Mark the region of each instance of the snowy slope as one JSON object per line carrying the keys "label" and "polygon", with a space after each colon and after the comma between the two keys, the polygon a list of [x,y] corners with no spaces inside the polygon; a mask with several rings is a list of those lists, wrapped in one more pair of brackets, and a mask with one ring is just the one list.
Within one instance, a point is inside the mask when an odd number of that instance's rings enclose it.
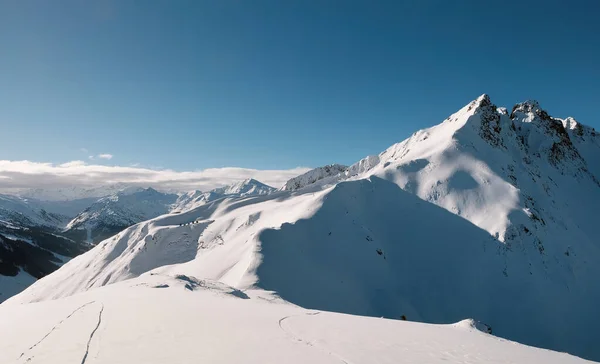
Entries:
{"label": "snowy slope", "polygon": [[142,221],[170,212],[181,212],[220,198],[229,197],[240,197],[264,195],[277,190],[253,179],[247,179],[234,184],[215,189],[207,192],[195,191],[180,195],[164,193],[151,189],[133,188],[102,198],[80,213],[67,224],[67,231],[85,230],[89,241],[98,242],[107,237],[111,236],[127,227]]}
{"label": "snowy slope", "polygon": [[66,230],[72,232],[78,230],[85,230],[88,242],[96,242],[138,222],[152,218],[166,213],[170,211],[170,206],[177,200],[178,196],[174,194],[168,194],[159,192],[151,188],[146,189],[139,188],[121,192],[102,198],[80,213],[68,223]]}
{"label": "snowy slope", "polygon": [[223,197],[224,196],[211,191],[205,192],[199,190],[195,190],[185,193],[181,194],[177,200],[172,207],[172,212],[179,212],[191,209]]}
{"label": "snowy slope", "polygon": [[[505,109],[497,109],[484,94],[436,127],[417,132],[410,138],[389,148],[376,158],[380,161],[357,178],[374,175],[392,181],[405,190],[465,218],[503,241],[515,238],[526,229],[531,231],[553,229],[545,223],[559,221],[563,232],[570,224],[590,237],[595,233],[588,213],[597,209],[599,190],[598,178],[588,171],[590,165],[582,156],[561,125],[561,120],[550,118],[535,101],[516,105],[510,117]],[[599,142],[590,140],[584,147],[597,148]]]}
{"label": "snowy slope", "polygon": [[95,227],[99,225],[128,226],[136,223],[165,213],[169,211],[169,206],[176,201],[178,195],[161,193],[151,188],[145,189],[140,188],[136,190],[128,192],[121,192],[102,198],[90,206],[69,222],[67,229],[72,229],[82,227]]}
{"label": "snowy slope", "polygon": [[87,208],[98,200],[98,198],[86,198],[70,200],[44,201],[28,198],[26,199],[30,205],[48,212],[68,217],[68,219],[63,226],[79,213]]}
{"label": "snowy slope", "polygon": [[[205,193],[197,191],[179,196],[163,193],[150,189],[117,185],[109,186],[103,189],[85,190],[80,189],[44,190],[28,191],[33,195],[56,198],[52,200],[37,200],[33,198],[0,195],[0,237],[5,239],[4,245],[0,247],[0,302],[21,291],[34,281],[54,271],[66,260],[88,250],[90,246],[86,242],[98,242],[115,234],[133,224],[173,211],[183,211],[220,198],[262,195],[276,190],[253,179],[249,179]],[[115,194],[98,199],[94,198],[64,199],[75,196],[76,191],[82,192],[76,196],[104,193],[113,190],[118,190]],[[65,191],[72,192],[68,197]]]}
{"label": "snowy slope", "polygon": [[23,290],[37,279],[53,272],[72,257],[79,255],[88,250],[89,247],[43,229],[33,227],[16,229],[5,226],[0,226],[0,303]]}
{"label": "snowy slope", "polygon": [[68,217],[60,214],[49,212],[29,200],[14,196],[4,195],[0,195],[0,224],[8,224],[16,226],[40,226],[55,227],[64,226],[68,221]]}
{"label": "snowy slope", "polygon": [[[68,221],[68,217],[45,209],[50,208],[57,212],[52,203],[48,205],[40,201],[12,196],[0,195],[0,302],[23,290],[36,279],[46,275],[57,269],[67,259],[87,251],[89,247],[59,234],[61,229]],[[69,208],[70,203],[65,203],[60,206],[62,212]]]}
{"label": "snowy slope", "polygon": [[600,360],[595,329],[600,323],[600,287],[596,284],[600,271],[600,248],[594,227],[600,201],[598,182],[584,149],[594,150],[595,139],[573,142],[561,119],[550,118],[535,102],[520,103],[510,112],[494,106],[485,94],[436,126],[419,132],[377,156],[368,157],[349,167],[290,184],[292,191],[282,191],[255,197],[218,199],[177,214],[163,216],[132,226],[61,268],[2,305],[7,306],[62,297],[133,278],[149,272],[171,275],[181,274],[214,280],[241,290],[258,289],[274,291],[285,300],[309,308],[339,312],[436,323],[452,323],[471,317],[491,325],[495,334],[532,345],[558,350]]}
{"label": "snowy slope", "polygon": [[34,304],[11,306],[0,305],[0,323],[11,330],[0,330],[0,363],[54,364],[73,363],[145,363],[149,364],[180,363],[299,363],[330,364],[343,363],[457,363],[575,364],[588,362],[573,356],[530,347],[504,340],[476,330],[469,320],[450,325],[429,325],[403,321],[354,316],[299,308],[255,291],[243,292],[214,281],[200,280],[185,276],[174,277],[146,276],[64,299]]}

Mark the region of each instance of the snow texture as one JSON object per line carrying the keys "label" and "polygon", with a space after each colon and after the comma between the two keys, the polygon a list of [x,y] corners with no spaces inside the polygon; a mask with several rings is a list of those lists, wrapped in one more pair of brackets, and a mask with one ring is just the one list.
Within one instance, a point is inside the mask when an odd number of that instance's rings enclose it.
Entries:
{"label": "snow texture", "polygon": [[483,333],[472,327],[469,321],[453,325],[429,325],[404,321],[354,316],[300,308],[258,291],[248,291],[242,296],[235,295],[238,291],[217,282],[204,281],[193,290],[186,288],[191,277],[145,275],[145,276],[63,299],[31,305],[0,306],[0,323],[11,330],[0,330],[0,362],[37,364],[90,363],[102,364],[125,363],[163,364],[168,363],[312,363],[316,364],[371,363],[461,363],[582,364],[586,361],[570,355],[529,347]]}

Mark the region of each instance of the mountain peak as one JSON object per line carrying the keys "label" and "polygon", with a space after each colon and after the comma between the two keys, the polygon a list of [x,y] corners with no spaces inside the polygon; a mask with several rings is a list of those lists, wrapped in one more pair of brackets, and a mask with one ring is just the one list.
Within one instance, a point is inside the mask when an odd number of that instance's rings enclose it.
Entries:
{"label": "mountain peak", "polygon": [[265,186],[269,187],[268,186],[261,182],[253,178],[248,178],[241,181],[230,185],[229,187],[234,187],[257,186],[261,186],[259,187]]}
{"label": "mountain peak", "polygon": [[263,185],[263,183],[253,178],[248,178],[239,183],[242,185]]}
{"label": "mountain peak", "polygon": [[521,108],[528,109],[529,111],[537,109],[540,109],[540,105],[538,101],[536,100],[531,99],[523,102],[519,103],[514,106],[517,108]]}
{"label": "mountain peak", "polygon": [[543,109],[541,107],[538,101],[534,100],[528,100],[514,105],[510,115],[510,118],[514,120],[517,118],[524,122],[547,122],[552,120],[552,117]]}
{"label": "mountain peak", "polygon": [[276,189],[261,182],[252,178],[248,178],[232,184],[222,187],[214,189],[211,192],[224,195],[239,195],[242,197],[252,195],[262,195],[267,194],[276,190]]}
{"label": "mountain peak", "polygon": [[490,99],[489,95],[484,93],[475,100],[478,106],[487,106],[492,105],[491,99]]}
{"label": "mountain peak", "polygon": [[492,102],[488,94],[483,94],[478,97],[469,103],[456,113],[450,116],[447,120],[456,120],[458,115],[465,115],[465,112],[471,115],[477,113],[478,110],[482,109],[486,109],[492,107],[495,111],[495,106]]}
{"label": "mountain peak", "polygon": [[[478,132],[479,136],[495,146],[499,146],[503,144],[501,132],[506,125],[503,125],[502,113],[492,102],[490,98],[487,94],[483,94],[469,104],[466,109],[466,114],[464,108],[455,115],[454,120],[463,120],[462,125],[469,125]],[[463,128],[458,128],[457,132]],[[472,138],[468,135],[467,139]]]}

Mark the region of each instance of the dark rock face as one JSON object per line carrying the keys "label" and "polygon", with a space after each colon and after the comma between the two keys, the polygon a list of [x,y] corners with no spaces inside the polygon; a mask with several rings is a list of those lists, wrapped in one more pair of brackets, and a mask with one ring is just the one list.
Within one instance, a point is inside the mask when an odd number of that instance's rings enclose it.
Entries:
{"label": "dark rock face", "polygon": [[491,101],[488,95],[484,95],[479,104],[478,109],[478,113],[480,113],[481,118],[480,137],[487,141],[492,145],[498,147],[505,147],[503,142],[501,133],[502,129],[500,122],[501,116],[497,111],[497,107]]}
{"label": "dark rock face", "polygon": [[337,175],[346,171],[348,168],[347,166],[338,164],[332,164],[321,167],[316,168],[305,173],[301,175],[291,179],[284,184],[283,190],[293,191],[299,189],[323,179]]}
{"label": "dark rock face", "polygon": [[510,149],[509,145],[516,145],[527,155],[523,158],[528,165],[534,159],[545,158],[550,164],[564,173],[588,174],[585,161],[571,139],[585,134],[584,127],[578,124],[574,127],[572,137],[568,132],[560,119],[554,118],[541,108],[538,102],[532,100],[517,104],[513,107],[509,116],[496,108],[487,95],[483,95],[475,105],[476,109],[475,113],[481,121],[478,130],[480,137],[494,147],[505,149]]}

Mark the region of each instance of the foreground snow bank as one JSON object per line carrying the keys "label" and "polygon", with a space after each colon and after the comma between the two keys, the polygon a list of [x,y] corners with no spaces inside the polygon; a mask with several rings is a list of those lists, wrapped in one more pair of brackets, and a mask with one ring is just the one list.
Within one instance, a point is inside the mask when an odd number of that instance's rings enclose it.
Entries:
{"label": "foreground snow bank", "polygon": [[0,325],[12,330],[0,330],[0,363],[52,364],[75,363],[219,363],[422,363],[489,363],[493,362],[562,364],[587,362],[571,355],[529,347],[482,333],[468,326],[434,325],[306,310],[269,296],[263,291],[242,292],[218,282],[200,280],[187,276],[170,277],[150,274],[59,300],[31,304],[0,306]]}

